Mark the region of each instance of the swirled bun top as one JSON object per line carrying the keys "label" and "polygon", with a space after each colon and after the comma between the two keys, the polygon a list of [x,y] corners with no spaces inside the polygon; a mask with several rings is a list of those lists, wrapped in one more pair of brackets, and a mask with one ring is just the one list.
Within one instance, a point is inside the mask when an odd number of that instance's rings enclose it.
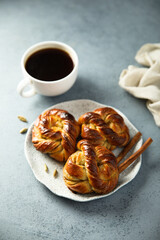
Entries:
{"label": "swirled bun top", "polygon": [[79,135],[80,131],[80,129],[79,125],[73,116],[68,112],[64,110],[60,109],[52,109],[46,111],[39,116],[35,122],[34,125],[32,132],[32,141],[36,149],[42,152],[43,153],[48,153],[50,156],[58,161],[66,161],[70,155],[76,151],[76,140]]}
{"label": "swirled bun top", "polygon": [[112,150],[116,148],[117,147],[122,147],[126,145],[129,141],[130,137],[128,128],[125,124],[124,120],[114,109],[107,107],[103,107],[105,108],[99,108],[92,112],[88,112],[79,117],[79,121],[78,121],[81,126],[81,136],[82,138],[90,140],[93,144],[97,145],[101,145],[107,147],[107,148]]}
{"label": "swirled bun top", "polygon": [[102,146],[94,146],[90,141],[82,139],[84,140],[79,141],[77,145],[78,149],[76,152],[71,155],[65,164],[63,171],[64,180],[67,187],[72,191],[84,194],[87,193],[95,192],[100,194],[104,194],[109,192],[113,190],[117,184],[119,175],[117,167],[116,158],[112,152],[106,148]]}

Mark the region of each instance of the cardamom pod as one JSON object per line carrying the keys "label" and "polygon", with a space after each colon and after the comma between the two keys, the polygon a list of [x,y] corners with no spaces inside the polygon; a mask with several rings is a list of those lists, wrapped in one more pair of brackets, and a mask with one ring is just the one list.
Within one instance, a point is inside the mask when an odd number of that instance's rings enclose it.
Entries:
{"label": "cardamom pod", "polygon": [[53,173],[53,176],[56,177],[58,173],[57,169],[55,169]]}
{"label": "cardamom pod", "polygon": [[27,132],[28,128],[22,128],[20,131],[21,135],[22,134]]}
{"label": "cardamom pod", "polygon": [[20,115],[19,114],[18,118],[20,121],[27,122],[27,119],[24,117]]}
{"label": "cardamom pod", "polygon": [[45,163],[44,165],[44,168],[47,173],[48,171],[48,167]]}

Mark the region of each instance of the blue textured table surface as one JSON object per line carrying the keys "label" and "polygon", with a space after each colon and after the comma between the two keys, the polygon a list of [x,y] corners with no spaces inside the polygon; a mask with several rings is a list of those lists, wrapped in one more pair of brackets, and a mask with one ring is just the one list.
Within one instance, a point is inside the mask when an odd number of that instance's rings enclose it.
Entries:
{"label": "blue textured table surface", "polygon": [[[146,107],[145,100],[136,99],[118,86],[120,72],[129,65],[136,64],[134,57],[138,49],[145,43],[155,43],[160,41],[159,25],[160,21],[160,1],[151,0],[141,1],[137,0],[133,1],[123,0],[124,1],[94,0],[85,1],[63,0],[44,1],[40,0],[15,1],[1,0],[0,5],[0,123],[1,131],[0,144],[1,148],[0,155],[0,240],[58,239],[108,239],[117,240],[121,239],[156,240],[160,239],[160,212],[159,208],[160,198],[160,147],[159,142],[160,130],[155,124],[152,116]],[[124,113],[137,128],[142,132],[144,141],[150,136],[155,141],[143,155],[142,167],[134,180],[114,194],[106,198],[86,203],[76,202],[56,196],[36,180],[26,160],[24,153],[24,145],[25,135],[20,135],[19,130],[23,127],[28,127],[43,110],[59,102],[82,98],[94,100],[103,104],[114,106]],[[22,78],[20,63],[21,57],[25,50],[33,44],[47,40],[55,40],[64,42],[72,46],[78,53],[80,65],[78,78],[74,86],[66,93],[57,97],[46,97],[38,95],[28,99],[24,99],[17,94],[16,89],[17,85]],[[30,123],[23,123],[18,120],[17,115],[24,115]]]}

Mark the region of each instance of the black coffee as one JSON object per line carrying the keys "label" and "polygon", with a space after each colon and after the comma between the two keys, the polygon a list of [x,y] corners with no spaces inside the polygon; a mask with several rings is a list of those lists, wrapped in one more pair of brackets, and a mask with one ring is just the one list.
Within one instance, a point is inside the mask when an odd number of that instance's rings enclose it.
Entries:
{"label": "black coffee", "polygon": [[69,74],[70,74],[73,69],[74,65],[72,60],[68,53],[59,49],[50,48],[46,49],[40,50],[32,54],[27,60],[25,66],[27,72],[33,77],[40,80],[45,81],[55,81],[65,77]]}

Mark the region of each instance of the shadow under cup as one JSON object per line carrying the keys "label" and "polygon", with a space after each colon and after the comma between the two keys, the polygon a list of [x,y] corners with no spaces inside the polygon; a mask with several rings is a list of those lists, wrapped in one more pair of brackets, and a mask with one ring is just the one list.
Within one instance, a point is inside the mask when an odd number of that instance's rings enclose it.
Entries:
{"label": "shadow under cup", "polygon": [[[42,42],[34,45],[27,50],[24,54],[21,61],[21,65],[22,71],[24,78],[18,85],[17,90],[20,95],[24,97],[30,97],[36,94],[37,93],[47,96],[56,96],[64,93],[70,89],[73,85],[76,80],[78,72],[78,57],[76,53],[73,48],[66,44],[61,42],[50,41],[48,42]],[[68,70],[68,74],[66,70],[64,75],[61,72],[61,68],[66,69],[67,67],[67,62],[65,61],[61,61],[61,67],[57,68],[57,71],[59,71],[59,76],[64,78],[57,79],[53,78],[53,81],[51,78],[45,79],[39,79],[32,75],[28,73],[26,69],[27,63],[28,62],[33,59],[38,61],[39,53],[46,53],[44,63],[47,62],[47,53],[48,55],[51,48],[53,54],[57,54],[54,61],[58,62],[58,52],[60,52],[62,58],[62,55],[66,55],[66,57],[70,58],[70,59],[72,63],[72,69]],[[30,86],[30,90],[25,90],[26,86]],[[55,67],[53,73],[56,74],[56,70]],[[41,72],[41,70],[43,69],[39,68]]]}

